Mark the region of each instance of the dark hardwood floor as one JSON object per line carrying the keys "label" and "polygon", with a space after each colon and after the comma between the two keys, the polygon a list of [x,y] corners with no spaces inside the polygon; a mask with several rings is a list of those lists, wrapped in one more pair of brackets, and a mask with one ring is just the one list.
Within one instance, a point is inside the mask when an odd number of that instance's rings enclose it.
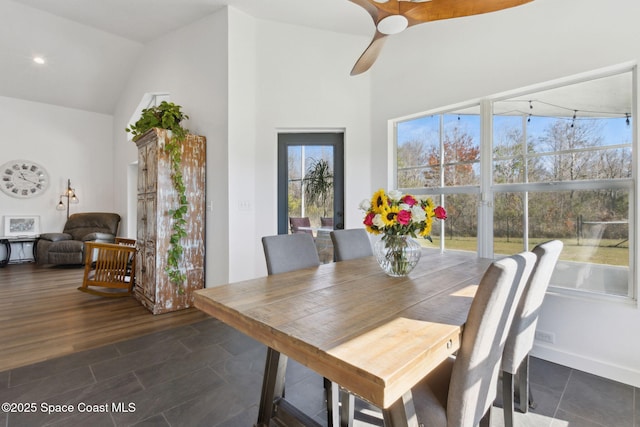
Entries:
{"label": "dark hardwood floor", "polygon": [[0,372],[80,351],[94,348],[155,332],[207,319],[209,317],[195,308],[154,316],[132,297],[108,298],[90,295],[76,290],[82,281],[83,269],[79,267],[41,266],[34,264],[13,264],[0,269],[0,359]]}
{"label": "dark hardwood floor", "polygon": [[[80,268],[44,268],[28,264],[8,266],[0,271],[0,401],[12,405],[0,412],[0,427],[63,426],[119,426],[188,427],[196,426],[241,427],[254,425],[256,419],[266,347],[195,309],[157,316],[152,315],[132,298],[112,299],[91,296],[76,290],[83,274]],[[523,427],[640,427],[640,389],[534,358],[531,367],[532,391],[538,407],[526,414],[515,413],[515,425]],[[290,358],[286,380],[287,396],[295,405],[322,425],[326,425],[326,408],[323,396],[323,382],[320,376]],[[358,400],[354,427],[382,426],[380,411]],[[493,409],[492,427],[504,427],[499,401]],[[32,405],[33,410],[26,411],[24,404]],[[62,407],[72,407],[73,411],[61,411]]]}

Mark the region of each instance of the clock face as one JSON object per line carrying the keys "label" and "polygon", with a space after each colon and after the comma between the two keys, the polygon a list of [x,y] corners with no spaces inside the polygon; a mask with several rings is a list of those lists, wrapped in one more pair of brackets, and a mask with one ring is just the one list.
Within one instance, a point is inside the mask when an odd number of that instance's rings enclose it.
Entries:
{"label": "clock face", "polygon": [[35,162],[23,160],[15,160],[6,163],[0,167],[1,180],[0,183],[0,189],[7,194],[14,197],[23,198],[27,198],[39,195],[45,191],[49,184],[49,178],[45,169]]}

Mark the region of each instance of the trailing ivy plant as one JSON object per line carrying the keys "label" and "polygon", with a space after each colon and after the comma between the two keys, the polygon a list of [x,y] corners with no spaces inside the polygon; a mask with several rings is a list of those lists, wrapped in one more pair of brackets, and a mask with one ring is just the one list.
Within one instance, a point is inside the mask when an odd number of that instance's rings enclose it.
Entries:
{"label": "trailing ivy plant", "polygon": [[174,188],[178,196],[178,205],[176,209],[169,209],[173,221],[167,260],[167,266],[166,271],[171,282],[177,285],[180,294],[185,294],[183,285],[187,276],[178,268],[184,252],[181,239],[187,236],[186,227],[186,217],[188,210],[188,203],[186,195],[186,189],[181,169],[182,145],[189,131],[181,126],[181,121],[190,118],[181,111],[181,106],[163,100],[159,105],[142,110],[140,119],[124,130],[133,134],[134,141],[150,129],[155,127],[170,130],[172,134],[169,142],[164,146],[170,160],[171,177]]}

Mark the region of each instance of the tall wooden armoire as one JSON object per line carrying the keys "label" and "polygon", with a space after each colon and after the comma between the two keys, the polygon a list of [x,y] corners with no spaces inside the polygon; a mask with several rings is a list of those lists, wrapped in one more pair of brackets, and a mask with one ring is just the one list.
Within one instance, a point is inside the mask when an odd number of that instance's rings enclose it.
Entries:
{"label": "tall wooden armoire", "polygon": [[178,285],[170,281],[167,272],[167,255],[170,244],[173,222],[169,210],[177,208],[178,197],[172,183],[169,156],[164,147],[169,141],[169,132],[163,129],[153,128],[141,136],[136,142],[138,149],[137,222],[137,244],[136,279],[135,297],[154,314],[159,314],[191,307],[193,302],[193,291],[204,287],[205,242],[205,180],[206,140],[204,136],[188,135],[183,145],[182,156],[182,172],[189,206],[186,221],[187,236],[181,239],[184,250],[181,268],[186,275],[182,294]]}

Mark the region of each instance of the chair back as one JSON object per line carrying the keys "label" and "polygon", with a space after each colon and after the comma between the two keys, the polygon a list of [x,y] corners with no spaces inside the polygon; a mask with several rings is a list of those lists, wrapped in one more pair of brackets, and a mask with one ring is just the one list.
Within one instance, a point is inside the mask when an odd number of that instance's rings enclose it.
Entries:
{"label": "chair back", "polygon": [[512,374],[515,374],[523,360],[533,348],[536,328],[540,310],[553,272],[563,247],[563,242],[556,240],[540,244],[531,251],[537,255],[537,260],[528,282],[518,304],[512,325],[505,346],[502,364],[502,370]]}
{"label": "chair back", "polygon": [[447,401],[447,420],[449,426],[476,426],[491,406],[496,397],[497,380],[501,364],[501,359],[507,335],[512,322],[516,306],[536,261],[536,255],[530,252],[524,252],[494,262],[489,266],[482,279],[472,303],[465,325],[460,348],[456,356],[452,371]]}
{"label": "chair back", "polygon": [[326,228],[333,228],[334,226],[334,218],[332,217],[321,217],[320,219],[321,227]]}
{"label": "chair back", "polygon": [[262,242],[268,271],[269,275],[287,272],[315,266],[319,266],[320,262],[315,243],[311,234],[303,233],[283,235],[267,236],[262,238]]}
{"label": "chair back", "polygon": [[298,218],[294,217],[290,217],[289,219],[291,231],[292,234],[299,233],[306,233],[311,235],[313,234],[311,230],[300,230],[299,227],[311,227],[310,220],[308,217],[302,217]]}
{"label": "chair back", "polygon": [[334,249],[335,261],[342,261],[370,256],[374,255],[373,254],[371,243],[368,235],[365,229],[361,228],[357,229],[333,230],[330,234]]}
{"label": "chair back", "polygon": [[[135,282],[135,262],[136,250],[135,246],[124,244],[85,242],[86,254],[84,275],[82,284],[77,290],[96,295],[111,297],[131,295]],[[99,289],[109,289],[109,291]]]}
{"label": "chair back", "polygon": [[77,213],[70,216],[65,225],[63,232],[72,235],[74,240],[82,241],[85,236],[91,233],[103,233],[115,236],[116,235],[121,218],[119,214],[114,213],[93,212],[89,213]]}
{"label": "chair back", "polygon": [[121,237],[116,237],[114,241],[115,244],[123,245],[127,246],[131,246],[135,247],[136,245],[136,239],[125,238]]}

